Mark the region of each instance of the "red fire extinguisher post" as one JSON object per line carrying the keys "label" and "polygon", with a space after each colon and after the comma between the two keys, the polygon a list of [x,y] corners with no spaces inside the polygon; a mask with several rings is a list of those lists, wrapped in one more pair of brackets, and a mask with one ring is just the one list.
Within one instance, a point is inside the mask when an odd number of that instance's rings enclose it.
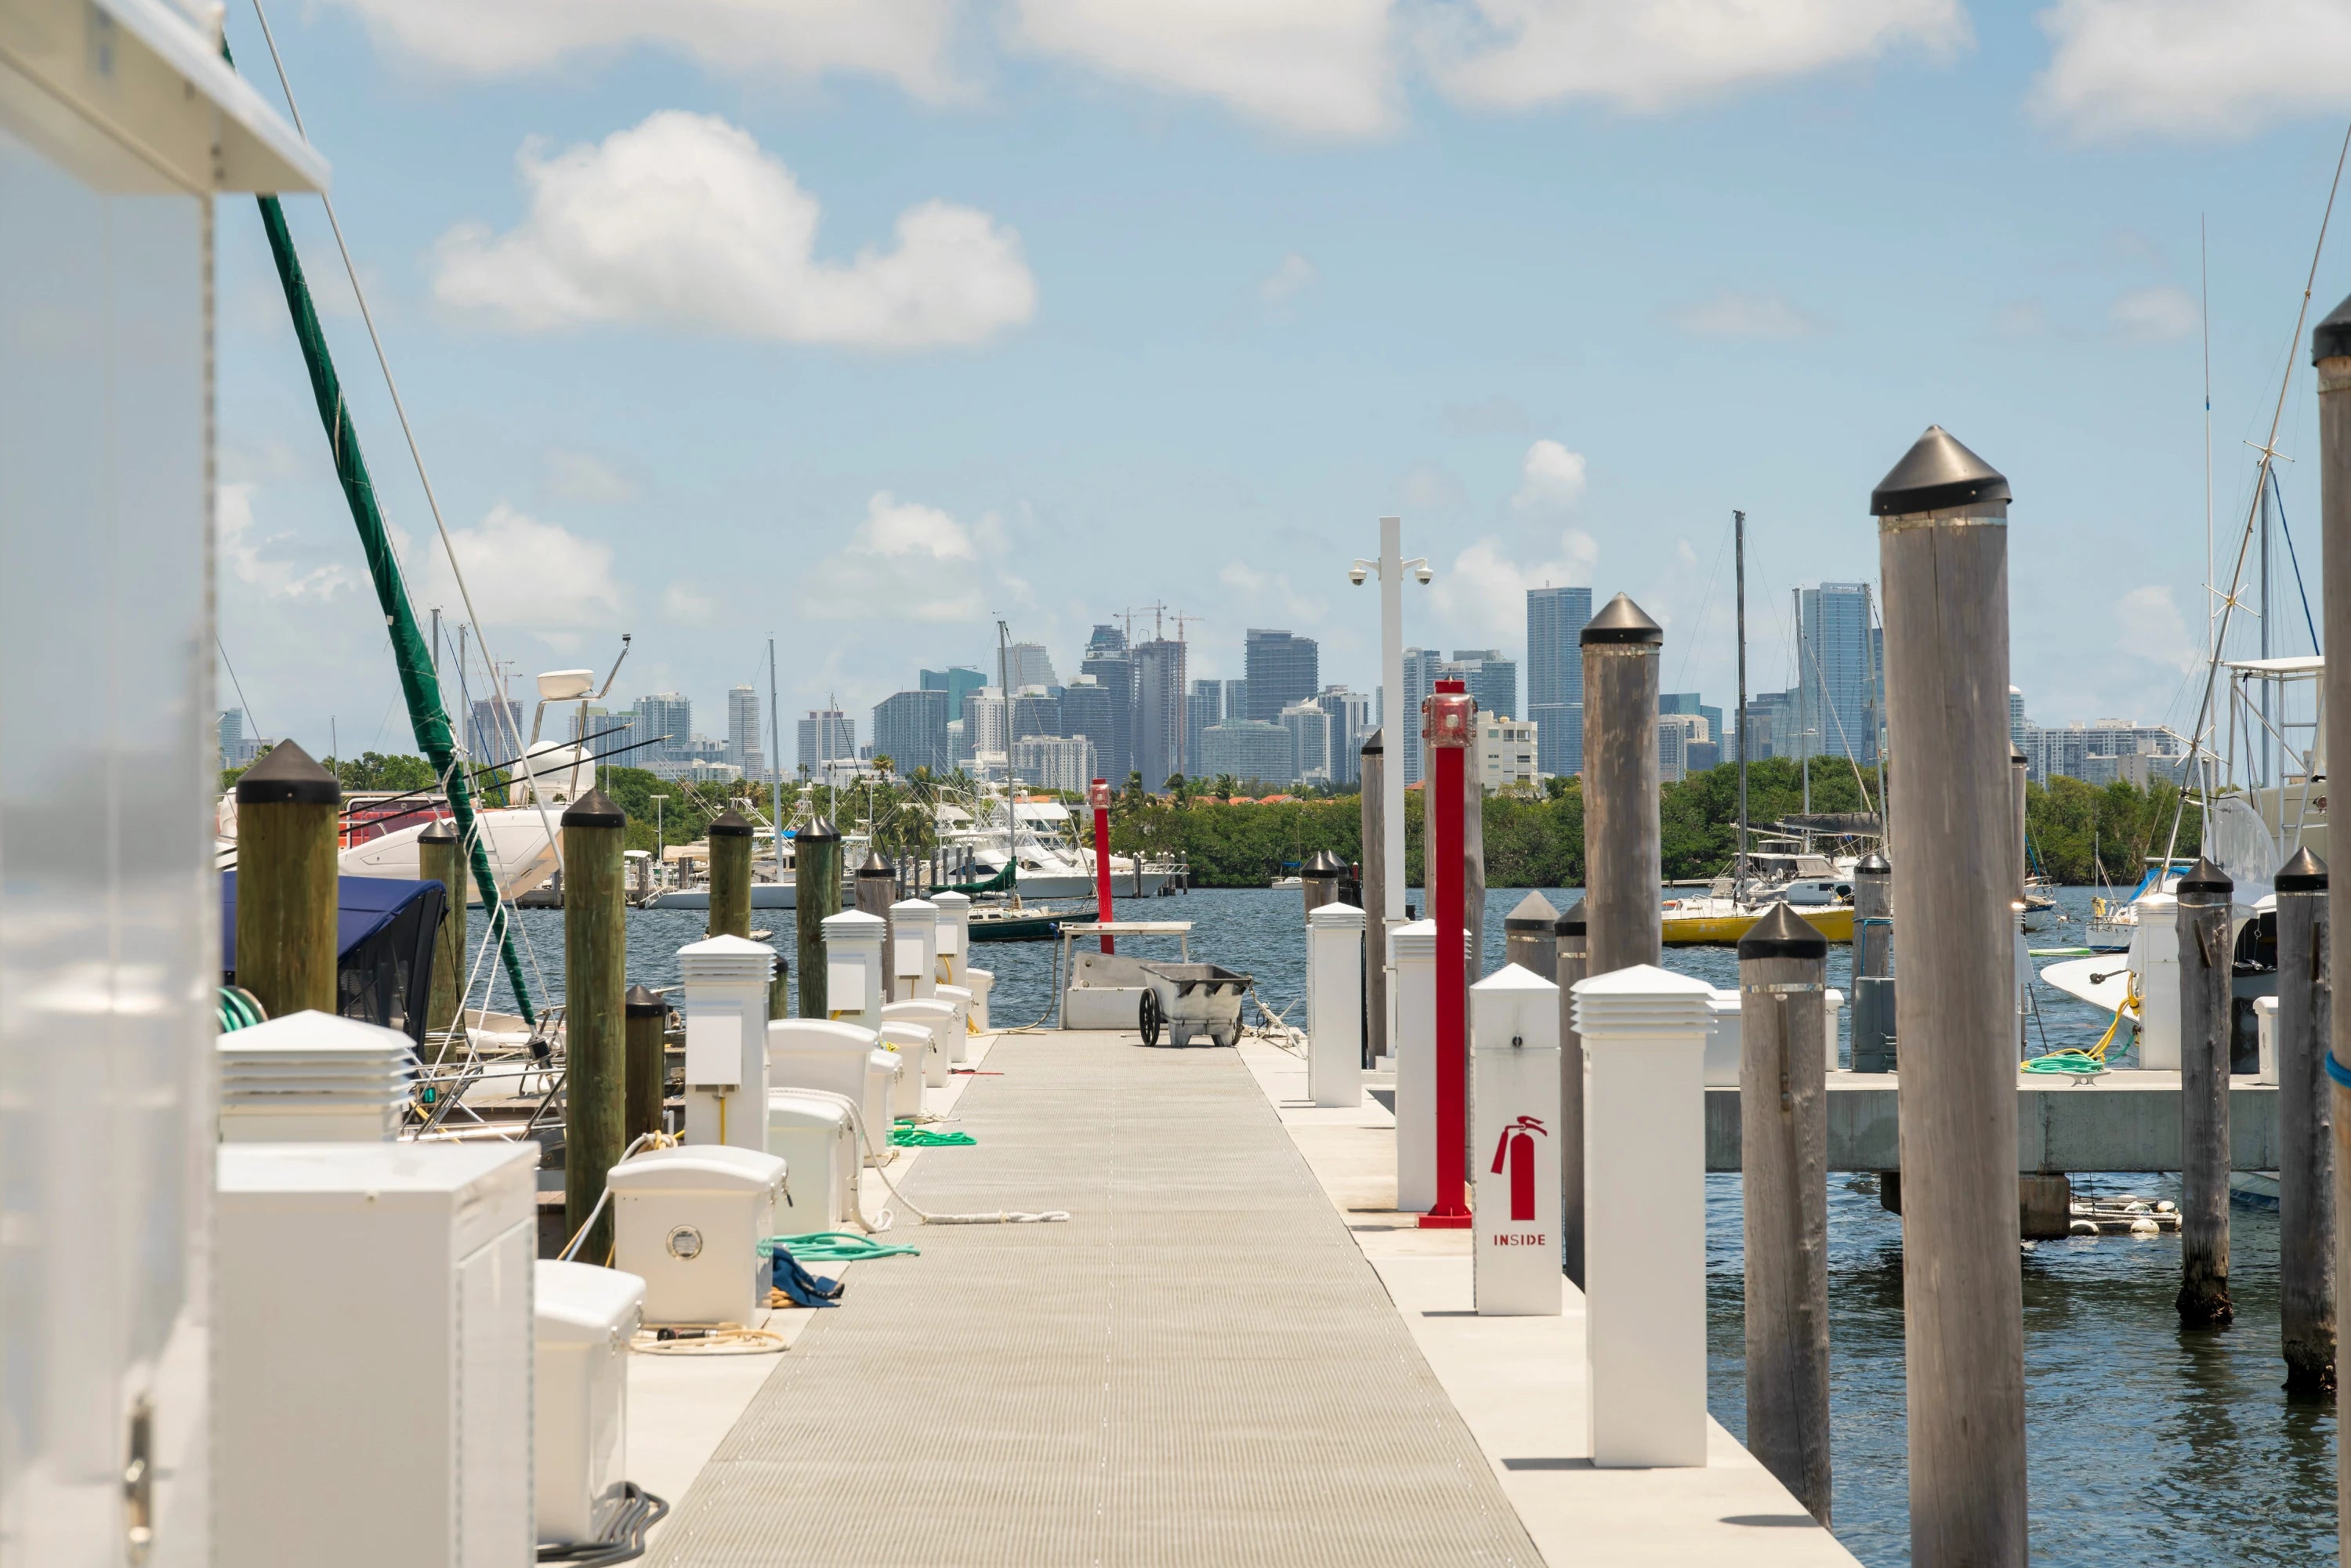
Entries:
{"label": "red fire extinguisher post", "polygon": [[1431,912],[1437,924],[1436,1003],[1436,1094],[1437,1203],[1418,1222],[1425,1228],[1469,1228],[1473,1220],[1466,1200],[1467,975],[1465,962],[1463,775],[1473,706],[1462,680],[1439,680],[1424,705],[1422,737],[1429,765],[1425,803],[1428,830],[1426,865]]}
{"label": "red fire extinguisher post", "polygon": [[[1112,791],[1105,779],[1095,779],[1091,783],[1089,796],[1093,813],[1093,831],[1098,918],[1102,923],[1110,923],[1113,917],[1111,873],[1109,812]],[[1101,951],[1105,955],[1114,953],[1114,938],[1106,933],[1100,936]]]}

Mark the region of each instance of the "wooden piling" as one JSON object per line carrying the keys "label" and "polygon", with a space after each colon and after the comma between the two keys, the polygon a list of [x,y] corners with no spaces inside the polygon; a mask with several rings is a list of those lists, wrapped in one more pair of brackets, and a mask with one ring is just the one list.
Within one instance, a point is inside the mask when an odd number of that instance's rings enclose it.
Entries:
{"label": "wooden piling", "polygon": [[1531,892],[1505,916],[1505,964],[1519,966],[1548,980],[1557,981],[1559,911],[1540,892]]}
{"label": "wooden piling", "polygon": [[2217,1327],[2233,1321],[2228,1290],[2230,1261],[2229,1207],[2231,949],[2229,910],[2234,887],[2229,876],[2201,858],[2177,883],[2180,1002],[2182,1194],[2180,1198],[2182,1283],[2175,1303],[2183,1327]]}
{"label": "wooden piling", "polygon": [[1583,627],[1580,640],[1584,676],[1583,791],[1585,820],[1588,974],[1595,976],[1638,965],[1659,965],[1662,955],[1661,781],[1656,733],[1662,629],[1621,592]]}
{"label": "wooden piling", "polygon": [[1889,990],[1892,986],[1892,870],[1886,856],[1874,852],[1858,862],[1855,873],[1854,993],[1851,1005],[1851,1070],[1857,1071],[1886,1071],[1894,1066],[1886,1049],[1886,1039],[1893,1034],[1895,1019]]}
{"label": "wooden piling", "polygon": [[1585,1203],[1583,1089],[1584,1065],[1580,1036],[1574,1023],[1573,987],[1587,974],[1587,926],[1584,900],[1579,898],[1556,922],[1556,982],[1560,988],[1562,1060],[1559,1133],[1562,1192],[1562,1270],[1568,1279],[1581,1290],[1584,1280]]}
{"label": "wooden piling", "polygon": [[1384,747],[1382,729],[1374,728],[1364,742],[1360,752],[1363,893],[1366,919],[1365,967],[1366,996],[1365,1068],[1393,1052],[1388,1035],[1388,963],[1385,917],[1388,872],[1383,812],[1385,809]]}
{"label": "wooden piling", "polygon": [[337,1011],[339,825],[339,780],[291,740],[280,742],[237,780],[237,868],[235,968],[237,984],[252,992],[273,1019],[301,1010]]}
{"label": "wooden piling", "polygon": [[1346,869],[1346,865],[1327,849],[1317,851],[1302,863],[1300,873],[1303,905],[1301,925],[1313,909],[1339,901],[1339,886]]}
{"label": "wooden piling", "polygon": [[2331,1024],[2331,980],[2327,967],[2328,876],[2326,864],[2304,847],[2282,868],[2275,878],[2278,995],[2276,1035],[2280,1172],[2280,1284],[2283,1351],[2289,1389],[2303,1392],[2332,1391],[2335,1383],[2336,1325],[2334,1268],[2336,1239],[2333,1092],[2324,1064]]}
{"label": "wooden piling", "polygon": [[1780,902],[1738,944],[1741,1008],[1740,1110],[1745,1276],[1746,1446],[1823,1527],[1831,1522],[1832,1474],[1830,1441],[1826,1191],[1826,1072],[1820,1043],[1825,1025],[1825,938]]}
{"label": "wooden piling", "polygon": [[669,1010],[666,1003],[650,988],[640,985],[629,988],[624,996],[625,1107],[623,1146],[640,1137],[663,1131],[665,1093],[665,1033]]}
{"label": "wooden piling", "polygon": [[1907,955],[1897,995],[1911,1560],[1916,1568],[2020,1568],[2028,1559],[2021,1270],[2018,1248],[2017,1073],[2011,1038],[2014,953],[2008,859],[2012,811],[2009,777],[2008,487],[2005,478],[1939,428],[1930,428],[1872,494],[1871,511],[1879,519],[1890,749],[1903,759],[1888,810],[1903,825],[1903,873],[1893,887],[1894,915]]}
{"label": "wooden piling", "polygon": [[2029,837],[2027,824],[2027,795],[2029,759],[2024,752],[2011,743],[2009,756],[2013,827],[2013,899],[2020,904],[2023,901],[2030,874]]}
{"label": "wooden piling", "polygon": [[437,821],[418,836],[419,879],[441,882],[444,888],[444,912],[434,946],[434,966],[424,1037],[424,1061],[435,1067],[446,1059],[455,1041],[463,1039],[464,1021],[461,1016],[467,983],[467,895],[470,884],[454,824]]}
{"label": "wooden piling", "polygon": [[706,833],[709,849],[707,936],[747,938],[751,928],[754,825],[731,807],[710,823]]}
{"label": "wooden piling", "polygon": [[883,919],[883,997],[885,1002],[897,999],[894,956],[894,925],[890,911],[894,900],[894,880],[889,864],[872,849],[856,872],[854,895],[858,911]]}
{"label": "wooden piling", "polygon": [[780,953],[774,957],[768,989],[768,1017],[770,1021],[791,1017],[789,974],[791,962]]}
{"label": "wooden piling", "polygon": [[[566,808],[560,820],[565,882],[565,1178],[567,1234],[577,1235],[595,1207],[626,1141],[624,1006],[626,950],[624,863],[625,815],[599,789],[592,789]],[[605,1264],[611,1246],[611,1218],[609,1206],[574,1256],[583,1262]]]}
{"label": "wooden piling", "polygon": [[820,816],[799,831],[795,839],[795,899],[798,937],[797,951],[799,977],[798,1013],[802,1018],[823,1019],[829,1018],[827,972],[821,920],[841,911],[841,836],[828,818]]}
{"label": "wooden piling", "polygon": [[[2351,649],[2351,298],[2346,298],[2313,332],[2313,360],[2317,372],[2320,461],[2324,646]],[[2351,1212],[2351,1009],[2339,1017],[2331,1012],[2324,1039],[2330,1085],[2336,1213]],[[2326,662],[2322,695],[2327,756],[2351,758],[2351,661],[2338,656]],[[2351,1568],[2351,1442],[2337,1441],[2338,1562]],[[2327,974],[2351,965],[2351,924],[2328,920],[2325,949]],[[2351,1249],[2337,1246],[2335,1284],[2338,1300],[2351,1299]]]}

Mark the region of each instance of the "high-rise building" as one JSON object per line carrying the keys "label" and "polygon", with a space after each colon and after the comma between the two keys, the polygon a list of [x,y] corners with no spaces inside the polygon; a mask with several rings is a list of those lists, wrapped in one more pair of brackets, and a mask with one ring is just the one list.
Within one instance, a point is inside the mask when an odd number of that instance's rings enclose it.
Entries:
{"label": "high-rise building", "polygon": [[761,718],[756,690],[751,685],[737,685],[730,688],[727,695],[726,760],[743,770],[744,778],[757,777],[762,770],[760,754]]}
{"label": "high-rise building", "polygon": [[1724,725],[1723,709],[1705,705],[1698,693],[1667,693],[1659,695],[1658,708],[1659,714],[1695,716],[1703,721],[1704,731],[1690,737],[1686,747],[1687,771],[1694,773],[1709,769],[1724,758],[1723,743],[1728,734]]}
{"label": "high-rise building", "polygon": [[1292,755],[1290,779],[1311,784],[1327,784],[1332,777],[1332,716],[1316,703],[1310,701],[1294,704],[1282,712],[1280,723],[1290,737]]}
{"label": "high-rise building", "polygon": [[632,742],[653,742],[633,755],[650,760],[682,763],[689,759],[689,747],[693,737],[692,706],[690,700],[676,692],[639,696],[634,706]]}
{"label": "high-rise building", "polygon": [[256,743],[246,735],[246,714],[240,707],[220,712],[217,723],[217,744],[220,768],[224,769],[247,767],[254,761],[256,749]]}
{"label": "high-rise building", "polygon": [[992,753],[999,765],[1010,748],[1006,722],[1006,706],[1001,690],[992,686],[967,694],[965,709],[966,742],[973,758]]}
{"label": "high-rise building", "polygon": [[2104,718],[2089,725],[2076,722],[2056,728],[2026,724],[2019,746],[2026,755],[2029,779],[2045,786],[2052,776],[2074,777],[2102,785],[2122,777],[2143,786],[2151,776],[2178,779],[2187,748],[2168,729],[2118,718]]}
{"label": "high-rise building", "polygon": [[898,777],[910,777],[917,768],[928,768],[934,776],[944,775],[952,765],[947,747],[946,691],[899,691],[873,709],[872,746],[874,758],[888,757]]}
{"label": "high-rise building", "polygon": [[830,762],[857,759],[858,752],[853,722],[841,709],[831,707],[821,710],[810,710],[798,724],[798,766],[810,779],[821,779]]}
{"label": "high-rise building", "polygon": [[501,704],[494,698],[475,699],[466,724],[468,753],[476,763],[508,762],[517,758],[527,738],[520,702],[509,699]]}
{"label": "high-rise building", "polygon": [[1264,721],[1229,718],[1203,731],[1204,754],[1199,777],[1210,779],[1229,776],[1241,784],[1272,787],[1289,783],[1294,766],[1294,739],[1283,727]]}
{"label": "high-rise building", "polygon": [[2012,685],[2009,689],[2009,726],[2012,747],[2022,748],[2026,731],[2030,725],[2026,716],[2024,696],[2020,688]]}
{"label": "high-rise building", "polygon": [[1875,766],[1878,752],[1878,682],[1872,622],[1872,588],[1865,582],[1823,583],[1815,588],[1798,590],[1802,671],[1797,686],[1801,755],[1847,757],[1862,767]]}
{"label": "high-rise building", "polygon": [[1081,673],[1092,677],[1107,695],[1109,716],[1105,732],[1090,735],[1096,744],[1096,766],[1102,770],[1102,776],[1123,785],[1134,765],[1134,731],[1136,688],[1134,661],[1124,634],[1118,628],[1106,623],[1095,625],[1081,663]]}
{"label": "high-rise building", "polygon": [[1338,685],[1329,686],[1314,700],[1331,717],[1331,783],[1341,786],[1361,782],[1360,748],[1370,728],[1370,696]]}
{"label": "high-rise building", "polygon": [[1221,713],[1224,721],[1247,716],[1249,712],[1249,695],[1247,679],[1242,678],[1224,680],[1224,696]]}
{"label": "high-rise building", "polygon": [[1477,719],[1478,745],[1473,759],[1481,787],[1489,794],[1506,788],[1531,789],[1537,781],[1538,728],[1532,722],[1479,713]]}
{"label": "high-rise building", "polygon": [[1547,587],[1527,591],[1526,716],[1537,726],[1540,773],[1563,777],[1581,773],[1583,730],[1583,666],[1579,637],[1592,615],[1592,590],[1579,587]]}
{"label": "high-rise building", "polygon": [[1280,630],[1248,629],[1245,643],[1245,671],[1249,686],[1247,714],[1251,718],[1278,723],[1284,709],[1297,703],[1310,700],[1321,691],[1318,642]]}
{"label": "high-rise building", "polygon": [[1016,690],[1009,705],[1009,737],[1016,743],[1022,739],[1039,737],[1061,737],[1064,733],[1061,700],[1040,685]]}
{"label": "high-rise building", "polygon": [[1199,776],[1200,760],[1206,756],[1201,736],[1205,729],[1221,722],[1224,717],[1225,682],[1212,678],[1192,680],[1186,704],[1185,755],[1191,765],[1187,771],[1193,776]]}
{"label": "high-rise building", "polygon": [[1432,693],[1443,659],[1439,651],[1432,649],[1407,648],[1403,651],[1403,678],[1402,710],[1394,720],[1396,737],[1389,741],[1387,756],[1403,755],[1404,783],[1408,787],[1424,779],[1424,760],[1420,732],[1423,703]]}
{"label": "high-rise building", "polygon": [[921,670],[918,674],[918,689],[940,691],[946,695],[948,721],[953,722],[962,717],[962,706],[965,695],[987,685],[987,677],[979,670],[973,666],[952,665],[944,670]]}
{"label": "high-rise building", "polygon": [[1024,686],[1051,687],[1061,684],[1055,673],[1048,653],[1042,644],[1031,643],[1015,643],[1001,649],[998,655],[999,674],[1002,684],[1016,693]]}
{"label": "high-rise building", "polygon": [[1438,667],[1438,678],[1461,679],[1480,712],[1500,717],[1513,717],[1518,716],[1518,667],[1516,662],[1502,658],[1499,650],[1455,650],[1452,658]]}
{"label": "high-rise building", "polygon": [[1182,641],[1155,638],[1134,649],[1137,683],[1134,710],[1134,770],[1140,772],[1146,791],[1164,792],[1169,777],[1187,772],[1186,754],[1186,645]]}
{"label": "high-rise building", "polygon": [[1705,720],[1693,714],[1660,713],[1656,725],[1657,744],[1661,783],[1677,783],[1692,771],[1688,751],[1694,742],[1704,738]]}
{"label": "high-rise building", "polygon": [[1014,741],[1011,762],[1021,786],[1082,796],[1096,773],[1096,750],[1092,741],[1084,737],[1028,737]]}

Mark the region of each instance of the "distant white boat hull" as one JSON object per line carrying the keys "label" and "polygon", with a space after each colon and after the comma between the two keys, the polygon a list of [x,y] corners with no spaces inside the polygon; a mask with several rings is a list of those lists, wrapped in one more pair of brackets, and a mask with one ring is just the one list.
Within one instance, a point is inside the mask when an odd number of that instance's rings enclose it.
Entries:
{"label": "distant white boat hull", "polygon": [[[709,890],[706,884],[694,888],[668,890],[653,894],[643,901],[640,907],[707,910],[709,906]],[[755,883],[751,886],[751,906],[755,909],[791,910],[796,908],[795,884],[791,883]]]}

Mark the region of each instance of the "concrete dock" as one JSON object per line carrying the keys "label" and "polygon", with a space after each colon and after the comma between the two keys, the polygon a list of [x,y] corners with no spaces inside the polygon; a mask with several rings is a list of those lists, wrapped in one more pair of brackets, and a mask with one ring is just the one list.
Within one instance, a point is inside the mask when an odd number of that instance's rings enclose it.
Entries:
{"label": "concrete dock", "polygon": [[[901,1185],[935,1210],[1067,1207],[1069,1224],[901,1228],[923,1255],[854,1265],[841,1308],[793,1316],[794,1345],[780,1356],[632,1368],[632,1471],[659,1456],[676,1506],[647,1559],[660,1564],[1284,1564],[1851,1563],[1854,1560],[1718,1425],[1704,1469],[1600,1471],[1585,1457],[1581,1299],[1560,1318],[1479,1318],[1471,1310],[1468,1233],[1420,1231],[1395,1209],[1394,1121],[1369,1093],[1353,1109],[1306,1106],[1302,1061],[1271,1046],[1145,1050],[1128,1033],[998,1036],[953,1111],[977,1146],[925,1151]],[[697,1443],[709,1456],[682,1485]]]}

